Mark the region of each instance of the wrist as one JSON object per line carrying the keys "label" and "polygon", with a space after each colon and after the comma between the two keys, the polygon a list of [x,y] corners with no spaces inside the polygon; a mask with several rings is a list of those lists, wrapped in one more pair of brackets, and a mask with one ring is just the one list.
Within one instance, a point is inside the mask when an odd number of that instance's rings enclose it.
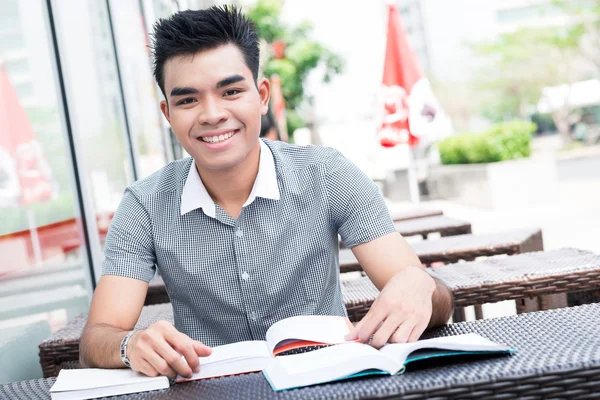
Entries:
{"label": "wrist", "polygon": [[423,278],[423,282],[426,288],[427,287],[428,288],[432,295],[435,291],[437,287],[435,280],[427,271],[425,268],[417,266],[408,266],[407,269],[411,271],[418,270],[417,274]]}
{"label": "wrist", "polygon": [[121,361],[124,363],[126,367],[131,368],[131,365],[129,357],[130,351],[129,352],[130,348],[131,339],[133,336],[137,331],[136,330],[132,330],[124,336],[120,343],[120,353],[119,351]]}

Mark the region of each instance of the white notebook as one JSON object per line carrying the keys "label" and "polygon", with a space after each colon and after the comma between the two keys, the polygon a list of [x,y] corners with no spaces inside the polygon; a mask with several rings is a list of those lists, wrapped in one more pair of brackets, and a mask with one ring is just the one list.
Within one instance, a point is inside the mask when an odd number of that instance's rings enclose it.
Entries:
{"label": "white notebook", "polygon": [[52,400],[80,400],[98,398],[100,397],[134,393],[169,388],[169,383],[168,378],[164,376],[154,377],[149,377],[129,369],[82,369],[64,370],[63,368],[60,372],[56,381],[50,390]]}

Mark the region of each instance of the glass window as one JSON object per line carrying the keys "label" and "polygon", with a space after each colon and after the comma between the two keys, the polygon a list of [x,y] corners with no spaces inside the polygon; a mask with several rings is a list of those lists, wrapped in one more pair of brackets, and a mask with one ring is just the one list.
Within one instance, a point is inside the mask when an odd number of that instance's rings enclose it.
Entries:
{"label": "glass window", "polygon": [[140,9],[138,0],[110,0],[111,13],[116,40],[128,119],[138,176],[140,178],[147,176],[165,165],[167,161],[167,156],[159,103],[162,96],[158,94],[155,88],[152,72],[148,36],[145,29],[143,16]]}
{"label": "glass window", "polygon": [[88,269],[79,250],[82,239],[73,183],[73,171],[67,144],[65,127],[55,79],[54,56],[49,34],[44,0],[2,0],[0,4],[0,122],[0,374],[0,383],[42,377],[37,346],[54,331],[64,326],[71,317],[87,310],[89,305],[90,283],[87,274]]}
{"label": "glass window", "polygon": [[66,84],[71,123],[78,159],[78,166],[84,193],[89,202],[89,208],[86,215],[94,216],[99,225],[92,246],[96,279],[101,275],[102,246],[111,219],[122,197],[125,188],[134,181],[134,176],[123,110],[122,99],[115,58],[108,11],[106,2],[91,0],[61,0],[52,2],[57,29],[59,47]]}

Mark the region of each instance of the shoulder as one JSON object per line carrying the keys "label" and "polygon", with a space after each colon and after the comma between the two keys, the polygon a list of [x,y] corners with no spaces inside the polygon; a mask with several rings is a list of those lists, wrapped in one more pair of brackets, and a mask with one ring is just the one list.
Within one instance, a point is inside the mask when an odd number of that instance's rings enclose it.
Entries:
{"label": "shoulder", "polygon": [[279,141],[270,141],[264,140],[271,151],[273,155],[276,164],[278,168],[284,171],[290,171],[301,170],[315,167],[322,167],[328,170],[336,165],[346,159],[338,150],[324,146],[306,145],[302,146],[290,144]]}
{"label": "shoulder", "polygon": [[141,199],[149,196],[153,196],[169,192],[180,191],[184,184],[188,174],[192,161],[191,156],[183,159],[171,162],[152,174],[145,178],[138,180],[128,187],[128,190]]}

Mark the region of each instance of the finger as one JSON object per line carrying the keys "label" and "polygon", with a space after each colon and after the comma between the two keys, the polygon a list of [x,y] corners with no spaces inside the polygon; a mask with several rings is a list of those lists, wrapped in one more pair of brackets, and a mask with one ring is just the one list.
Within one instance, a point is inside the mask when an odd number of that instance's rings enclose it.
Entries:
{"label": "finger", "polygon": [[349,333],[345,335],[345,340],[354,340],[358,339],[358,334],[362,326],[362,321],[364,320],[362,320],[357,323],[354,326],[350,331]]}
{"label": "finger", "polygon": [[404,321],[392,335],[390,339],[390,343],[406,343],[409,336],[417,324],[414,320],[409,319]]}
{"label": "finger", "polygon": [[409,336],[407,342],[414,342],[418,340],[421,336],[424,331],[427,327],[428,323],[426,322],[421,322],[415,326]]}
{"label": "finger", "polygon": [[397,330],[402,323],[402,317],[395,316],[390,314],[377,330],[373,336],[370,344],[374,347],[378,349],[387,343],[391,337]]}
{"label": "finger", "polygon": [[172,368],[170,366],[166,360],[159,354],[155,352],[149,352],[145,357],[145,361],[147,361],[151,366],[154,369],[161,375],[167,376],[171,378],[175,378],[177,376],[177,372]]}
{"label": "finger", "polygon": [[358,332],[358,338],[361,342],[366,343],[368,342],[371,336],[377,330],[381,323],[385,320],[389,313],[389,309],[381,306],[377,307],[374,303],[370,310],[360,323],[362,323],[359,331]]}
{"label": "finger", "polygon": [[143,359],[139,359],[136,365],[136,371],[148,376],[153,377],[160,375],[160,374],[150,363]]}
{"label": "finger", "polygon": [[199,372],[200,368],[199,363],[199,355],[197,354],[196,345],[197,342],[193,340],[184,334],[179,334],[180,339],[175,343],[171,344],[174,349],[182,356],[183,356],[188,365],[193,372]]}
{"label": "finger", "polygon": [[197,357],[204,357],[208,356],[212,354],[212,348],[203,344],[202,342],[197,341],[193,341],[193,346],[195,350]]}
{"label": "finger", "polygon": [[[165,335],[165,340],[159,340],[154,344],[154,348],[156,352],[168,365],[172,369],[177,373],[184,377],[191,377],[192,373],[192,369],[187,363],[186,359],[182,358],[180,353],[175,350],[172,346],[172,341],[168,342],[169,338]],[[163,372],[159,370],[159,372]]]}

